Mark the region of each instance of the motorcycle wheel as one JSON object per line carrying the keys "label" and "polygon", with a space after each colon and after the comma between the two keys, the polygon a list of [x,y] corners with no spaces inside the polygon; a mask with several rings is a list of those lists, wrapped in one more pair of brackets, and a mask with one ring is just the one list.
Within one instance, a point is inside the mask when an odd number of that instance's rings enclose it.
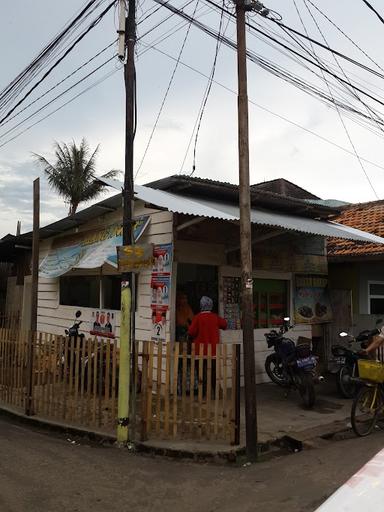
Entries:
{"label": "motorcycle wheel", "polygon": [[303,401],[304,406],[309,409],[313,407],[315,402],[315,390],[312,373],[307,372],[303,372],[300,376],[300,381],[299,392]]}
{"label": "motorcycle wheel", "polygon": [[285,376],[284,377],[282,361],[279,355],[275,353],[272,354],[268,355],[265,361],[265,370],[271,381],[280,386],[285,387],[289,385]]}
{"label": "motorcycle wheel", "polygon": [[379,415],[383,407],[383,398],[381,390],[373,386],[363,386],[356,395],[353,402],[351,412],[351,422],[353,430],[357,436],[362,437],[369,435],[375,426]]}
{"label": "motorcycle wheel", "polygon": [[357,389],[357,384],[349,380],[353,375],[353,369],[349,366],[345,365],[340,368],[337,374],[337,387],[340,395],[346,398],[352,398],[356,395]]}

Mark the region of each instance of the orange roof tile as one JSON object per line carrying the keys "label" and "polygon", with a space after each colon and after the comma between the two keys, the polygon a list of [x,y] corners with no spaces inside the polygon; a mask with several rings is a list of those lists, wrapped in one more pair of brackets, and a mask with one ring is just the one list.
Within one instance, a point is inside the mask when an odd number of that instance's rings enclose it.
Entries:
{"label": "orange roof tile", "polygon": [[[374,234],[378,236],[384,237],[384,200],[357,204],[349,206],[343,209],[342,213],[332,220],[342,224]],[[384,246],[379,244],[367,243],[362,243],[340,239],[328,239],[328,255],[332,257],[368,255],[375,255],[384,254]]]}

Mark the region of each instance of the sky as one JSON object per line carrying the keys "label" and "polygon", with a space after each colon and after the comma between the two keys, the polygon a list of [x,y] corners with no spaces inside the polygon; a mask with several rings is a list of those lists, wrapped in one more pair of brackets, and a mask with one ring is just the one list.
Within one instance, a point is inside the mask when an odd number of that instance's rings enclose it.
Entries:
{"label": "sky", "polygon": [[[344,116],[341,121],[337,111],[248,61],[249,130],[250,134],[250,178],[252,183],[278,178],[285,178],[321,197],[360,202],[384,198],[384,169],[383,142],[380,136]],[[111,169],[124,169],[124,86],[122,66],[116,58],[85,82],[18,127],[18,123],[116,52],[113,46],[85,68],[6,124],[0,126],[0,237],[15,232],[17,220],[22,220],[22,231],[29,231],[32,220],[32,181],[41,176],[41,224],[45,225],[66,215],[68,207],[49,187],[32,154],[39,153],[54,163],[53,142],[79,142],[84,136],[92,149],[101,144],[96,168],[100,174]],[[144,20],[156,7],[154,0],[140,0],[137,12],[139,37],[136,51],[138,119],[135,143],[135,180],[141,184],[173,174],[192,172],[193,143],[187,152],[214,59],[217,41],[195,27],[188,27],[163,7]],[[202,120],[197,144],[195,176],[238,183],[237,141],[237,82],[236,53],[231,49],[221,45],[218,53],[215,77]],[[14,0],[4,4],[0,21],[0,92],[17,75],[84,5],[84,0],[67,0],[59,3],[48,0]],[[319,27],[331,46],[379,71],[384,64],[381,45],[384,27],[361,0],[310,0],[316,5],[379,65],[374,64],[331,24],[314,10]],[[15,112],[37,98],[114,40],[116,36],[117,12],[113,10],[104,18]],[[255,36],[254,31],[247,31],[247,45],[249,49],[324,88],[323,81]],[[293,0],[265,0],[264,5],[280,14],[285,24],[303,31]],[[382,80],[340,60],[347,76],[358,80],[377,97],[384,96]],[[185,10],[217,31],[220,24],[220,15],[203,0],[193,0]],[[14,139],[9,140],[107,73],[110,77]],[[186,37],[183,51],[144,161],[140,166],[153,127],[175,66],[175,61]],[[321,35],[306,10],[304,0],[295,1],[310,36],[320,40]],[[272,22],[253,16],[250,21],[261,23],[266,30],[280,31]],[[235,39],[235,25],[223,19],[223,28],[227,37]],[[352,152],[351,142],[360,156],[378,165],[363,162],[364,170]],[[341,73],[328,53],[319,51],[318,55]],[[379,0],[372,0],[373,6],[384,13]],[[177,7],[185,6],[186,1],[170,0]],[[369,101],[379,111],[382,106]],[[97,13],[109,3],[105,0]]]}

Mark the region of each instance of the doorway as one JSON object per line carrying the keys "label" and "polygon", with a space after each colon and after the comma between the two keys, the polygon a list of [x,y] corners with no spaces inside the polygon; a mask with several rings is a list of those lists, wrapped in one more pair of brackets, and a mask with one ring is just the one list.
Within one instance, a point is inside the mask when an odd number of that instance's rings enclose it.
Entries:
{"label": "doorway", "polygon": [[190,264],[178,263],[177,272],[177,291],[178,293],[182,292],[186,294],[188,301],[195,315],[200,311],[200,298],[204,295],[208,296],[214,301],[213,311],[218,313],[218,268],[212,265]]}

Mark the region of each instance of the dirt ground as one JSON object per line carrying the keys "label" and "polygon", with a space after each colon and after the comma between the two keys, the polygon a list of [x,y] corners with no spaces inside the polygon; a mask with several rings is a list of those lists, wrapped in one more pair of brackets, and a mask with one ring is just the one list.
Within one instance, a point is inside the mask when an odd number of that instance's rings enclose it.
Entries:
{"label": "dirt ground", "polygon": [[238,466],[203,464],[136,455],[114,447],[93,446],[64,436],[57,436],[16,424],[0,417],[0,512],[86,512],[123,511],[212,512],[216,511],[267,512],[312,512],[340,485],[347,479],[382,447],[384,435],[380,432],[363,439],[352,438],[340,441],[321,441],[316,448],[248,466]]}

